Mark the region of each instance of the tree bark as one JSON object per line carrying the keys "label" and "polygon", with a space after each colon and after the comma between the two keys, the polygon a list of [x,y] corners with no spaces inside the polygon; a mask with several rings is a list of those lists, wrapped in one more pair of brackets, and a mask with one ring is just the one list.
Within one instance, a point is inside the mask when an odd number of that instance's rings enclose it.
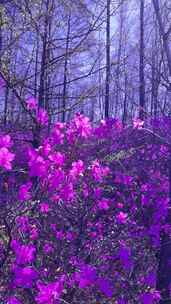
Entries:
{"label": "tree bark", "polygon": [[[161,293],[161,299],[160,304],[167,304],[171,303],[170,289],[171,283],[171,269],[170,265],[171,251],[171,242],[170,238],[167,234],[163,232],[161,236],[161,245],[158,259],[158,263],[157,284],[157,288]],[[153,2],[154,9],[158,23],[161,36],[163,42],[163,46],[166,56],[168,66],[169,76],[169,82],[168,89],[170,93],[171,91],[171,51],[169,45],[169,32],[166,33],[164,27],[160,11],[159,2],[158,0],[152,0]],[[171,206],[171,150],[170,153],[170,159],[168,160],[169,178],[169,196],[170,202],[169,207]],[[171,212],[169,208],[166,220],[166,223],[170,225],[171,223]]]}
{"label": "tree bark", "polygon": [[106,77],[105,94],[105,117],[106,119],[109,118],[109,109],[110,103],[109,105],[110,97],[110,63],[110,8],[111,0],[107,0],[107,16],[106,33]]}
{"label": "tree bark", "polygon": [[140,0],[140,56],[139,73],[139,79],[140,83],[139,90],[139,100],[140,106],[139,115],[140,119],[144,119],[145,98],[145,87],[144,70],[144,52],[145,48],[144,43],[144,0]]}
{"label": "tree bark", "polygon": [[62,116],[62,122],[65,122],[66,118],[66,99],[67,95],[66,97],[67,89],[67,80],[68,64],[68,57],[69,45],[70,33],[71,13],[69,12],[67,28],[66,46],[65,56],[64,69],[64,82],[63,89],[62,106],[63,111]]}

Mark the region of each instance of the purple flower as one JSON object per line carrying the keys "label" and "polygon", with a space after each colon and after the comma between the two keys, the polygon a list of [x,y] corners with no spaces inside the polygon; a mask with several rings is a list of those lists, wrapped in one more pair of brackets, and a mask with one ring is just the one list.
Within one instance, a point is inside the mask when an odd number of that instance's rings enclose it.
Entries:
{"label": "purple flower", "polygon": [[76,281],[79,283],[79,288],[85,288],[94,284],[95,284],[97,276],[96,274],[96,270],[93,266],[89,265],[84,265],[80,268],[80,272],[76,273],[75,276]]}
{"label": "purple flower", "polygon": [[41,108],[39,108],[37,112],[37,121],[40,125],[44,126],[42,125],[47,125],[48,123],[48,116],[47,111]]}
{"label": "purple flower", "polygon": [[13,241],[12,246],[12,247],[16,255],[16,263],[19,265],[24,265],[28,263],[30,263],[34,261],[35,257],[36,248],[32,245],[22,245],[18,242],[16,240],[15,244]]}
{"label": "purple flower", "polygon": [[127,221],[127,215],[128,217],[127,213],[121,212],[116,216],[116,217],[119,224],[125,224]]}
{"label": "purple flower", "polygon": [[31,193],[29,192],[30,188],[31,190],[32,184],[33,183],[29,182],[28,183],[21,185],[19,189],[19,193],[18,197],[20,201],[25,201],[30,199],[31,197]]}
{"label": "purple flower", "polygon": [[17,266],[13,269],[14,273],[14,285],[20,287],[31,288],[35,280],[37,279],[38,275],[37,273],[32,267],[28,266],[22,268]]}
{"label": "purple flower", "polygon": [[22,303],[19,299],[14,296],[11,297],[7,299],[7,304],[22,304]]}
{"label": "purple flower", "polygon": [[111,298],[112,298],[113,294],[113,288],[110,281],[107,279],[100,278],[97,280],[97,284],[101,292],[104,293],[105,296]]}
{"label": "purple flower", "polygon": [[0,147],[0,166],[6,169],[7,170],[11,170],[12,168],[11,162],[14,160],[15,155],[13,153],[9,152],[9,151],[6,147],[2,147],[1,149]]}
{"label": "purple flower", "polygon": [[32,110],[37,109],[38,102],[37,101],[34,97],[31,97],[27,99],[26,102],[27,108],[28,110]]}
{"label": "purple flower", "polygon": [[99,201],[98,205],[99,209],[104,210],[108,210],[110,208],[109,203],[110,203],[108,199],[103,198]]}
{"label": "purple flower", "polygon": [[13,143],[12,143],[10,135],[7,134],[7,135],[0,136],[0,148],[5,147],[6,148],[10,148],[11,147]]}
{"label": "purple flower", "polygon": [[35,299],[37,304],[46,304],[44,303],[50,304],[54,304],[55,300],[59,299],[63,291],[63,280],[60,280],[56,282],[49,283],[46,285],[42,283],[41,282],[37,284],[39,290],[38,294]]}

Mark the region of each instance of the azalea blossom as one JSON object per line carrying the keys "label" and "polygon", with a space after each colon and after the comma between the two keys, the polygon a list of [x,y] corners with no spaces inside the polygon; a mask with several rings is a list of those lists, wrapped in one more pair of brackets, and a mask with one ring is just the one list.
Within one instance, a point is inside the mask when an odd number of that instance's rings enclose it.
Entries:
{"label": "azalea blossom", "polygon": [[11,163],[14,159],[15,155],[13,153],[9,152],[9,151],[6,147],[2,147],[1,149],[0,147],[0,166],[6,169],[6,170],[10,170],[12,169],[12,165]]}
{"label": "azalea blossom", "polygon": [[29,182],[28,183],[21,185],[19,189],[19,193],[18,197],[20,201],[25,201],[30,199],[31,197],[30,188],[31,190],[32,184],[33,183]]}
{"label": "azalea blossom", "polygon": [[144,125],[144,121],[140,120],[142,119],[136,118],[138,119],[134,119],[133,122],[133,127],[136,129],[142,129]]}
{"label": "azalea blossom", "polygon": [[13,143],[11,139],[11,136],[7,134],[8,135],[1,135],[0,138],[0,148],[5,147],[6,148],[10,148],[11,147]]}
{"label": "azalea blossom", "polygon": [[119,213],[116,218],[117,218],[118,223],[123,224],[125,224],[127,220],[127,215],[128,217],[127,213],[125,213],[121,211],[120,213],[119,211]]}
{"label": "azalea blossom", "polygon": [[48,125],[48,114],[46,110],[41,108],[39,108],[37,112],[37,117],[36,115],[37,121],[40,125],[44,126]]}
{"label": "azalea blossom", "polygon": [[16,297],[15,296],[11,296],[11,297],[7,299],[7,304],[22,304],[22,302]]}
{"label": "azalea blossom", "polygon": [[33,97],[31,97],[26,100],[27,109],[29,110],[33,110],[37,109],[38,104],[37,100]]}

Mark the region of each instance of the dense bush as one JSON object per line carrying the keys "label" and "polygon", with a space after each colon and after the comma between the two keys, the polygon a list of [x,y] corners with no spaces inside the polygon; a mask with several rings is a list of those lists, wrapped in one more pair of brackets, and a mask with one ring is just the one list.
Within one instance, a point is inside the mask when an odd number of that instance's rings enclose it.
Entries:
{"label": "dense bush", "polygon": [[27,105],[29,110],[35,112],[38,127],[36,144],[31,132],[27,131],[23,132],[10,130],[6,133],[2,132],[0,138],[1,195],[0,218],[1,231],[0,256],[0,292],[2,303],[16,304],[25,303],[51,304],[56,303],[140,303],[144,304],[157,303],[161,297],[156,288],[157,253],[160,247],[160,235],[162,231],[170,234],[170,227],[165,222],[168,206],[168,195],[169,185],[167,169],[168,165],[169,149],[167,142],[167,131],[170,126],[168,121],[152,122],[150,126],[144,126],[141,121],[135,120],[132,126],[123,127],[119,121],[115,120],[103,121],[97,126],[92,126],[87,118],[78,113],[71,122],[66,124],[56,123],[50,132],[45,129],[49,118],[44,110],[36,111],[36,105],[33,100],[29,100]]}

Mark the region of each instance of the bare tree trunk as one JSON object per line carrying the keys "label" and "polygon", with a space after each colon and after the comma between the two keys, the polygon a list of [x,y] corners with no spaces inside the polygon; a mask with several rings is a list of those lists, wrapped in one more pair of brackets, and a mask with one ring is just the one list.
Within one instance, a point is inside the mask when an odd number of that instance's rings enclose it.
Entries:
{"label": "bare tree trunk", "polygon": [[47,37],[48,33],[49,15],[48,13],[49,9],[49,0],[47,0],[46,7],[45,25],[44,26],[44,34],[42,40],[43,38],[43,47],[41,59],[41,66],[40,79],[39,92],[38,103],[41,107],[45,108],[45,97],[44,99],[45,91],[45,72],[46,66],[45,68],[46,63],[47,51]]}
{"label": "bare tree trunk", "polygon": [[[170,291],[171,277],[171,269],[170,265],[171,251],[171,245],[170,238],[167,234],[163,232],[161,236],[161,245],[159,254],[158,259],[159,264],[158,266],[157,287],[157,288],[161,293],[162,298],[160,302],[160,304],[167,304],[171,303]],[[157,0],[152,0],[156,16],[159,26],[159,28],[160,32],[167,61],[169,73],[169,84],[168,89],[170,93],[171,89],[171,51],[169,47],[169,42],[168,38],[171,31],[171,25],[167,33],[165,33],[164,25],[161,16],[159,5],[159,1]],[[169,192],[170,206],[171,204],[171,150],[170,152],[170,158],[168,163],[169,169],[169,185],[170,189]],[[171,224],[171,212],[169,208],[166,223]]]}
{"label": "bare tree trunk", "polygon": [[105,95],[105,118],[109,118],[109,110],[110,102],[109,104],[110,98],[110,64],[110,8],[111,0],[107,0],[107,16],[106,33],[106,78]]}
{"label": "bare tree trunk", "polygon": [[123,32],[123,21],[124,23],[123,14],[124,7],[123,4],[120,8],[120,20],[119,37],[119,44],[118,49],[117,60],[116,77],[116,91],[115,108],[115,116],[117,116],[118,112],[118,107],[120,99],[120,70],[121,56],[122,48]]}
{"label": "bare tree trunk", "polygon": [[64,71],[64,81],[63,88],[62,105],[62,110],[63,108],[62,117],[62,122],[65,122],[66,118],[66,99],[67,95],[66,97],[67,91],[67,80],[68,64],[68,57],[69,47],[70,33],[71,13],[69,12],[67,28],[66,46],[65,53]]}
{"label": "bare tree trunk", "polygon": [[155,11],[156,17],[158,21],[160,33],[163,41],[163,45],[167,60],[169,73],[169,90],[171,90],[171,50],[169,44],[169,36],[171,33],[171,24],[167,32],[165,32],[164,27],[161,16],[160,11],[159,5],[159,1],[157,0],[152,0],[153,2],[154,9]]}
{"label": "bare tree trunk", "polygon": [[145,87],[144,70],[144,52],[145,48],[144,43],[144,0],[140,0],[140,57],[139,74],[139,79],[140,83],[139,92],[139,100],[140,108],[139,115],[140,119],[144,120],[144,116],[145,98]]}

